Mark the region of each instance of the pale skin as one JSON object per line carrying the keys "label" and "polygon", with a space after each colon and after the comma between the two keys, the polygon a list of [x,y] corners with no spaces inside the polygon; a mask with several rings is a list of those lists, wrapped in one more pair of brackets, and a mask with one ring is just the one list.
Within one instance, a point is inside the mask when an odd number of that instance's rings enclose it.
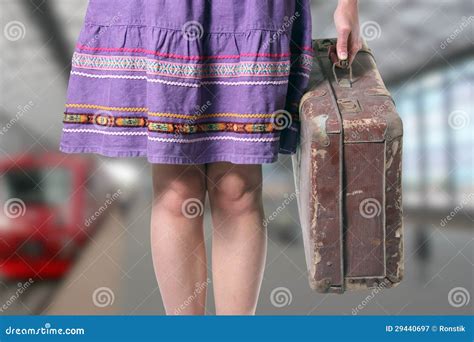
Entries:
{"label": "pale skin", "polygon": [[[262,197],[262,165],[239,165],[223,162],[204,165],[152,165],[154,196],[151,223],[151,241],[154,267],[165,309],[168,315],[204,315],[206,311],[206,301],[207,289],[212,282],[217,315],[255,315],[256,308],[264,271],[267,244]],[[360,46],[358,5],[356,0],[340,0],[334,16],[336,27],[338,31],[338,55],[340,59],[352,61]],[[212,279],[209,279],[204,236],[202,211],[207,192],[209,198],[213,229],[212,236]],[[197,211],[192,211],[191,203],[196,204]]]}

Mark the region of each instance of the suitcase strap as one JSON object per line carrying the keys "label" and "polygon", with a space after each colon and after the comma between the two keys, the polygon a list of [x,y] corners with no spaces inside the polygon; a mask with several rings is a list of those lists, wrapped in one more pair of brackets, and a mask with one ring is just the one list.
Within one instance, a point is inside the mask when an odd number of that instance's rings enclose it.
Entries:
{"label": "suitcase strap", "polygon": [[[344,292],[343,227],[343,140],[342,119],[332,87],[329,81],[329,75],[326,75],[324,82],[326,97],[328,112],[314,117],[312,122],[316,127],[311,131],[319,133],[312,137],[312,143],[317,152],[313,164],[313,178],[312,183],[315,188],[313,192],[315,196],[315,213],[317,229],[313,232],[314,250],[314,258],[313,263],[316,267],[310,276],[314,288],[319,292]],[[328,70],[320,64],[321,71]],[[320,59],[317,63],[323,63]]]}

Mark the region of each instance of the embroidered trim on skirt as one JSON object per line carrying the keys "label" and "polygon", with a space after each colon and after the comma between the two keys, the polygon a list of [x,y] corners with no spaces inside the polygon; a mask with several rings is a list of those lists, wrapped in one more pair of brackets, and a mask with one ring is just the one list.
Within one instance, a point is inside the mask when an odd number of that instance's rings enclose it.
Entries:
{"label": "embroidered trim on skirt", "polygon": [[224,161],[240,164],[256,164],[276,162],[279,153],[295,153],[299,131],[298,104],[308,83],[312,61],[310,0],[216,0],[90,0],[85,21],[74,52],[60,149],[67,153],[96,153],[111,157],[147,157],[151,163],[178,164],[199,164]]}

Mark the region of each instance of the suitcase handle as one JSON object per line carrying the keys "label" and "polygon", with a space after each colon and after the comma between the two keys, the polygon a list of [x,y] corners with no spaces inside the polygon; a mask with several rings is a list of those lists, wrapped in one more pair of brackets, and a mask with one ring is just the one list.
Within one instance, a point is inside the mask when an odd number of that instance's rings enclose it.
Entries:
{"label": "suitcase handle", "polygon": [[[332,69],[335,81],[341,87],[348,88],[352,87],[353,81],[353,76],[352,67],[348,60],[341,60],[338,58],[336,46],[332,44],[328,49],[328,56],[332,64]],[[348,70],[349,74],[349,79],[339,79],[336,70],[337,68],[341,69]]]}

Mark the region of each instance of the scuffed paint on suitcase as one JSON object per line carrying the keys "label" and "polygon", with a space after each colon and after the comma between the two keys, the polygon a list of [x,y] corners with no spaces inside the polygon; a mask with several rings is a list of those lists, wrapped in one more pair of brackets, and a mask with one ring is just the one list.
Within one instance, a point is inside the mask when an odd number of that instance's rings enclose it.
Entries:
{"label": "scuffed paint on suitcase", "polygon": [[315,290],[322,293],[342,293],[347,290],[396,286],[403,278],[403,237],[401,180],[402,168],[402,147],[403,127],[393,101],[382,80],[371,52],[366,44],[353,63],[351,72],[334,67],[331,52],[336,40],[327,39],[314,41],[315,58],[309,89],[300,103],[301,137],[297,153],[293,157],[294,175],[310,285]]}

